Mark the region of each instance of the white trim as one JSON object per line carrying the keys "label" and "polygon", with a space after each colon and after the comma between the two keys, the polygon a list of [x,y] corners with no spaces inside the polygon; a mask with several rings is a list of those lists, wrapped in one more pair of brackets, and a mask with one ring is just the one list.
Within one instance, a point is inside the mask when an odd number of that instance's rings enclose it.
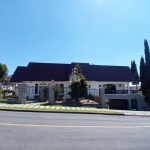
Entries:
{"label": "white trim", "polygon": [[28,86],[28,83],[17,83],[20,84],[27,84]]}

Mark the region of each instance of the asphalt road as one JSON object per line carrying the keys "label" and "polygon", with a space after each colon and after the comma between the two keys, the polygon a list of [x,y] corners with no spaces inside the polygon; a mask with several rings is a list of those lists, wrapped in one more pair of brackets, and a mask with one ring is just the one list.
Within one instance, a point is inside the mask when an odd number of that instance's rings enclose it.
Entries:
{"label": "asphalt road", "polygon": [[0,111],[0,150],[80,150],[78,149],[85,150],[150,150],[150,117],[130,116],[114,116],[110,115],[76,114],[38,113],[18,112],[14,112]]}

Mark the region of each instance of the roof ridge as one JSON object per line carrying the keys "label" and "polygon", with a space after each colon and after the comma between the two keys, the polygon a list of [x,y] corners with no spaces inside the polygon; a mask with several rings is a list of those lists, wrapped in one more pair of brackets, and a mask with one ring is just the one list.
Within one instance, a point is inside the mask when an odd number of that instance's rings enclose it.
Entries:
{"label": "roof ridge", "polygon": [[112,67],[130,67],[128,66],[123,66],[111,65],[92,65],[92,64],[89,66],[99,66]]}
{"label": "roof ridge", "polygon": [[20,67],[28,67],[26,66],[17,66],[17,68]]}
{"label": "roof ridge", "polygon": [[71,64],[63,63],[52,63],[40,62],[29,62],[28,65],[31,64],[58,64],[62,65],[60,64],[64,65],[66,64],[69,65]]}

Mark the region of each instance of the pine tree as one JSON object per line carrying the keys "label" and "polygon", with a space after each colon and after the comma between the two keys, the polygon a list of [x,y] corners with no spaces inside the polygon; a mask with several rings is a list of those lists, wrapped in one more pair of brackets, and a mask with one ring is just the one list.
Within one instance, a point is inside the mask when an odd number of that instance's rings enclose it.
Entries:
{"label": "pine tree", "polygon": [[131,83],[134,85],[138,85],[139,83],[139,73],[138,75],[136,64],[134,60],[133,59],[133,63],[131,60],[131,70],[136,80],[136,82]]}
{"label": "pine tree", "polygon": [[144,40],[144,46],[145,50],[144,48],[145,54],[145,62],[146,68],[146,72],[145,72],[147,76],[147,88],[150,89],[150,57],[149,46],[147,40]]}
{"label": "pine tree", "polygon": [[131,60],[131,70],[133,73],[133,62]]}
{"label": "pine tree", "polygon": [[75,67],[77,70],[77,74],[80,78],[82,75],[82,70],[80,65],[78,64],[77,63]]}
{"label": "pine tree", "polygon": [[72,82],[71,86],[72,94],[73,97],[84,97],[87,93],[87,82],[85,77],[82,73],[82,70],[79,64],[76,64],[75,68],[77,69],[77,75],[79,76],[80,80],[79,82]]}
{"label": "pine tree", "polygon": [[81,88],[87,88],[87,82],[85,77],[82,73],[82,70],[79,64],[76,64],[75,68],[77,69],[77,75],[79,76],[80,80],[80,82],[72,82],[71,86],[77,87],[77,86]]}
{"label": "pine tree", "polygon": [[143,56],[142,58],[141,56],[140,65],[140,76],[141,88],[143,95],[146,95],[147,89],[148,91],[147,82],[147,75],[146,66],[144,60]]}

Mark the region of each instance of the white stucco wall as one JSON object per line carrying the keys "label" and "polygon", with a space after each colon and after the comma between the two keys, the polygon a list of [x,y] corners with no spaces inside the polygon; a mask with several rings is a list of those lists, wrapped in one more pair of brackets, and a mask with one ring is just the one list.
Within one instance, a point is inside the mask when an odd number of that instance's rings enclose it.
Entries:
{"label": "white stucco wall", "polygon": [[[39,95],[39,87],[42,82],[40,81],[26,81],[24,82],[28,84],[28,98],[30,99],[34,99],[34,97],[35,95]],[[70,84],[71,86],[71,82],[67,81],[55,81],[52,83],[56,84],[61,85],[59,84],[64,84],[64,87],[69,87]],[[70,97],[69,96],[67,93],[69,92],[69,89],[65,89],[64,93],[66,97]],[[35,88],[35,84],[38,84],[38,94],[35,94]],[[43,82],[47,85],[51,83],[51,81],[45,81]]]}
{"label": "white stucco wall", "polygon": [[[104,82],[90,81],[86,82],[91,86],[89,91],[91,91],[87,93],[89,94],[98,95],[99,93],[99,86],[100,84],[102,88],[103,85],[109,84],[113,84],[116,85],[116,90],[125,90],[125,85],[129,84],[126,82]],[[34,99],[35,93],[35,84],[38,84],[38,87],[42,82],[43,81],[25,81],[25,83],[27,83],[29,87],[28,90],[28,98],[30,99]],[[64,84],[64,87],[69,87],[70,84],[71,86],[71,82],[67,81],[54,81],[54,84]],[[67,98],[69,95],[67,93],[69,92],[69,88],[66,88],[64,92],[64,94]],[[51,83],[51,81],[44,81],[45,84],[47,85]],[[121,83],[121,87],[119,86]],[[37,95],[39,95],[39,91],[38,93]],[[39,90],[39,88],[37,89]]]}
{"label": "white stucco wall", "polygon": [[[94,89],[98,89],[100,84],[102,86],[108,84],[112,84],[116,85],[116,90],[125,90],[125,85],[129,84],[126,82],[103,82],[91,81],[86,82],[89,83],[87,84],[92,86],[89,88]],[[121,87],[119,86],[121,83]]]}
{"label": "white stucco wall", "polygon": [[[116,85],[116,90],[125,90],[125,85],[129,84],[126,82],[103,82],[91,81],[86,82],[88,83],[88,88],[90,84],[90,89],[88,90],[88,94],[97,95],[99,94],[99,88],[103,87],[103,85],[112,84]],[[118,94],[122,93],[122,91],[117,91]],[[101,85],[100,87],[98,86]]]}

